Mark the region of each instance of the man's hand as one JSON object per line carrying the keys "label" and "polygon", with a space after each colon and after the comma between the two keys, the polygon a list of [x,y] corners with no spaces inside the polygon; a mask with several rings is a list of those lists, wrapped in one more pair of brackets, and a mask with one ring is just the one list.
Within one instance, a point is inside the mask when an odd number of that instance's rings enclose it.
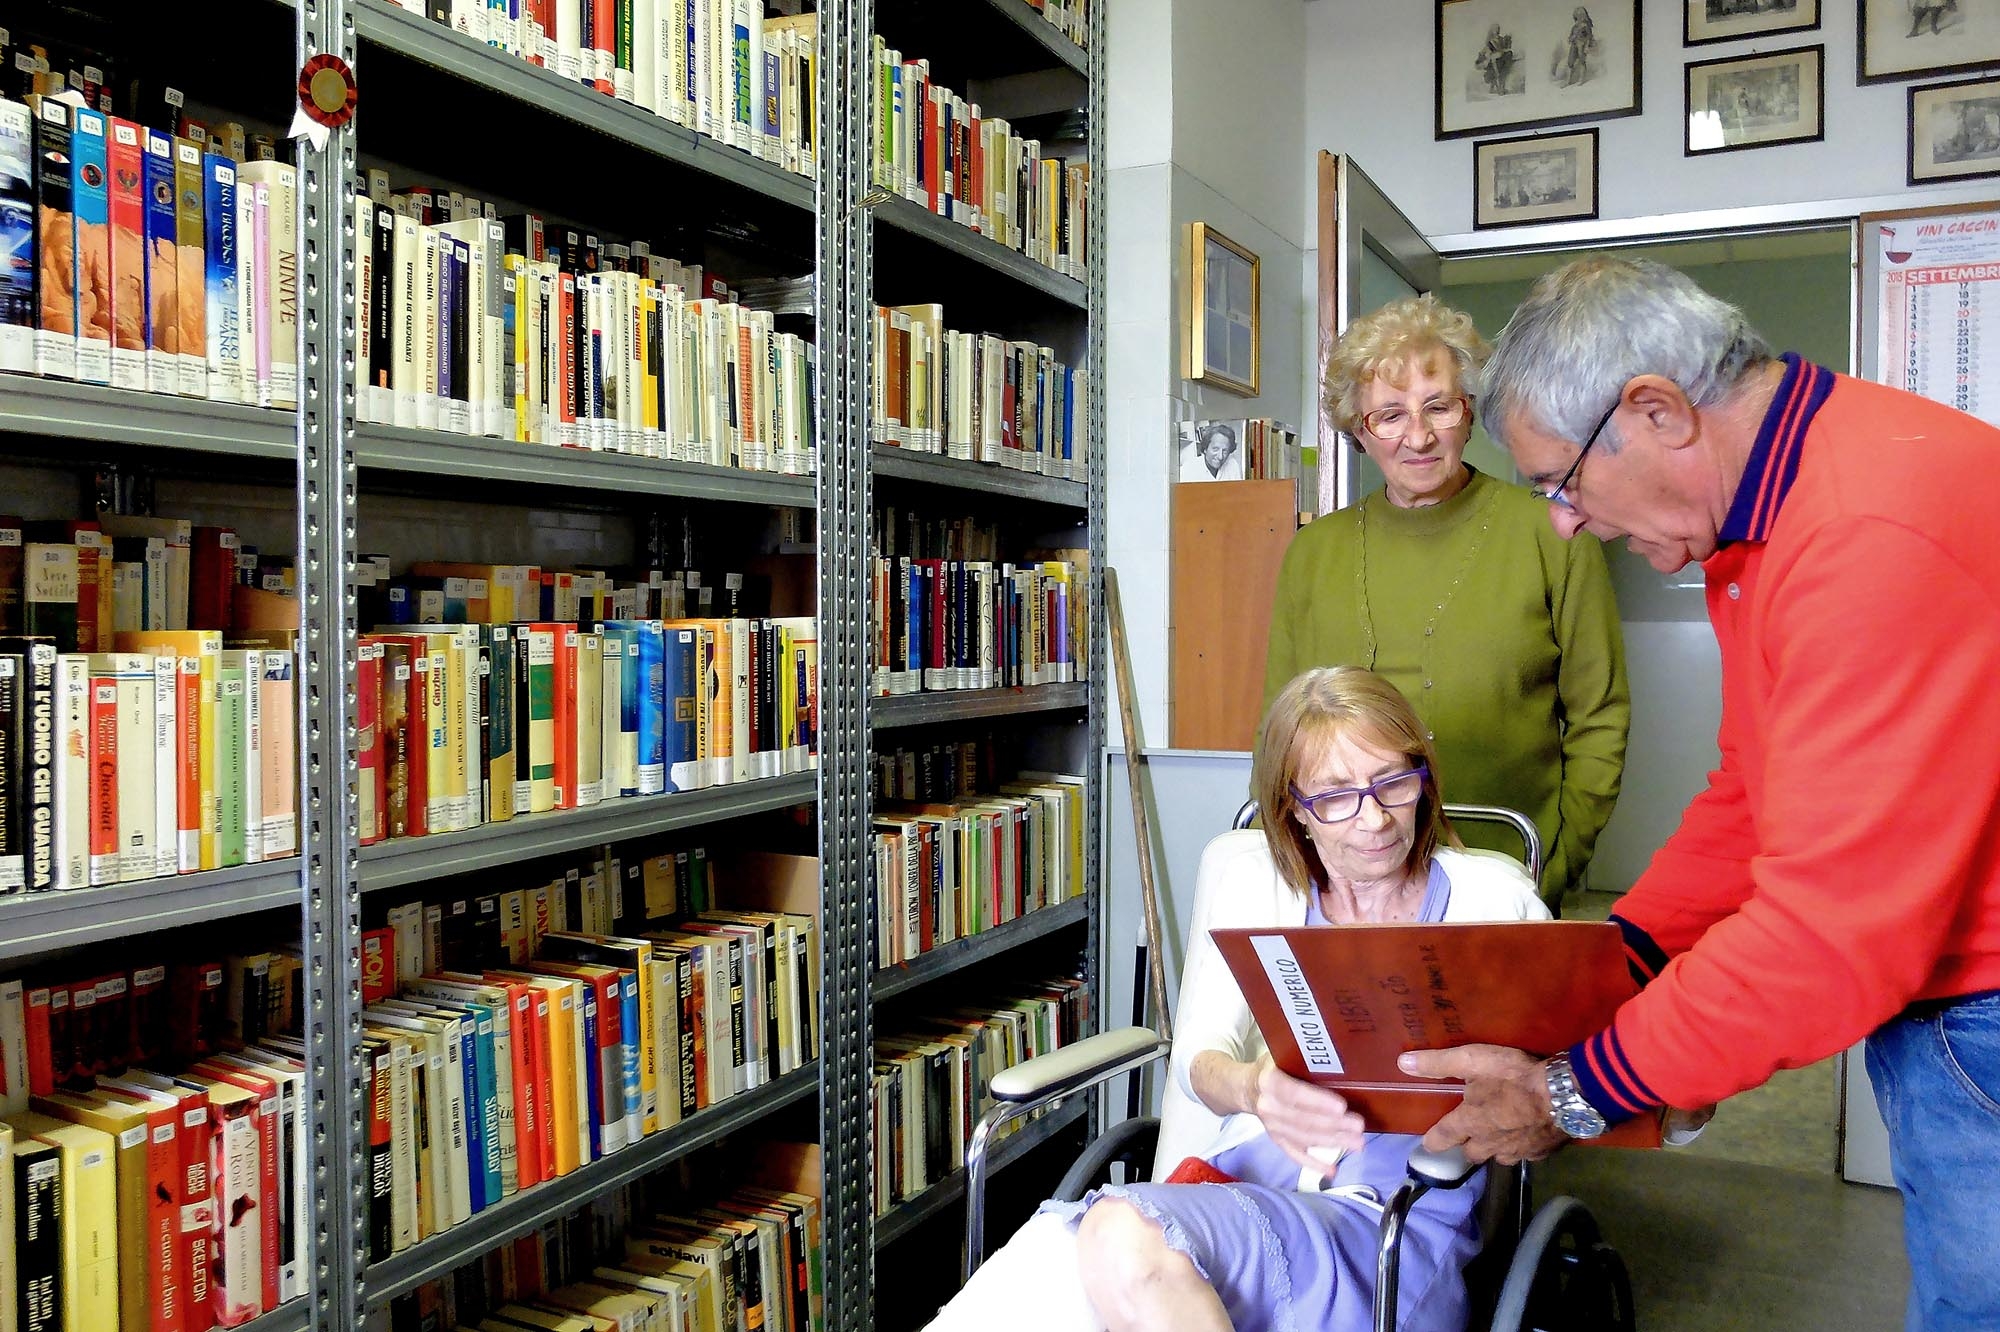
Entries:
{"label": "man's hand", "polygon": [[1570,1140],[1554,1123],[1541,1061],[1515,1049],[1491,1045],[1466,1045],[1455,1049],[1408,1052],[1398,1059],[1401,1071],[1427,1078],[1455,1078],[1465,1082],[1465,1100],[1426,1134],[1422,1144],[1427,1150],[1442,1151],[1461,1144],[1473,1163],[1494,1160],[1506,1165],[1545,1158]]}

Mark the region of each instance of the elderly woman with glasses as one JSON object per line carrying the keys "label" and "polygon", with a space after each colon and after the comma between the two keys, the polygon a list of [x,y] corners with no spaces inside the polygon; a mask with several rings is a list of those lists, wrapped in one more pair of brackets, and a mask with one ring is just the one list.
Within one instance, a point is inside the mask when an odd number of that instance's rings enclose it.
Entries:
{"label": "elderly woman with glasses", "polygon": [[[1251,791],[1264,812],[1261,829],[1225,833],[1209,843],[1200,862],[1154,1168],[1158,1182],[1101,1189],[1074,1204],[1050,1203],[987,1262],[932,1326],[932,1332],[1029,1327],[1041,1332],[1081,1329],[1357,1329],[1369,1326],[1381,1205],[1401,1181],[1415,1137],[1372,1133],[1337,1093],[1279,1072],[1210,930],[1270,926],[1545,919],[1549,914],[1520,866],[1505,856],[1462,851],[1443,814],[1436,753],[1411,705],[1381,676],[1349,666],[1309,670],[1282,690],[1263,720]],[[1473,1214],[1484,1176],[1455,1191],[1434,1191],[1417,1202],[1401,1249],[1398,1328],[1462,1329],[1467,1311],[1461,1269],[1478,1248]]]}
{"label": "elderly woman with glasses", "polygon": [[1301,530],[1287,551],[1275,595],[1266,667],[1266,701],[1301,671],[1318,665],[1351,664],[1381,672],[1411,700],[1453,777],[1455,799],[1520,808],[1536,821],[1548,852],[1540,890],[1553,906],[1580,880],[1619,791],[1630,711],[1619,619],[1602,550],[1595,541],[1564,542],[1552,531],[1543,502],[1530,492],[1474,470],[1463,458],[1474,420],[1473,386],[1488,349],[1467,316],[1426,295],[1396,302],[1352,323],[1329,357],[1324,382],[1331,416],[1382,474],[1384,489]]}

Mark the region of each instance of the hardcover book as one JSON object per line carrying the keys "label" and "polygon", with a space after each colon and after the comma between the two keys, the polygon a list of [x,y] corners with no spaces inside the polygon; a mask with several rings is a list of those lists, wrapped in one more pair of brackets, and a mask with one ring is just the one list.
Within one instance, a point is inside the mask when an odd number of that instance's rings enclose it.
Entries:
{"label": "hardcover book", "polygon": [[[1373,1131],[1422,1134],[1462,1101],[1462,1083],[1417,1078],[1400,1072],[1395,1061],[1405,1051],[1489,1043],[1546,1055],[1558,1052],[1606,1027],[1622,1003],[1636,992],[1616,925],[1598,922],[1540,921],[1215,930],[1212,936],[1245,996],[1277,1066],[1287,1074],[1338,1090]],[[1617,1126],[1595,1143],[1639,1147],[1659,1146],[1658,1119],[1643,1117]]]}

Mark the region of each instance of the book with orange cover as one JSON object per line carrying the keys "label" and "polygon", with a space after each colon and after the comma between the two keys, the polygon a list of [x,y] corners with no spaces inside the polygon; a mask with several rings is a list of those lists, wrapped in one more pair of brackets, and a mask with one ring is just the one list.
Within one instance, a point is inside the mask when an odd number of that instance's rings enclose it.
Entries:
{"label": "book with orange cover", "polygon": [[[1462,1101],[1462,1083],[1417,1078],[1400,1072],[1395,1061],[1405,1051],[1487,1043],[1547,1056],[1608,1026],[1620,1005],[1636,993],[1617,926],[1604,922],[1532,921],[1528,922],[1407,924],[1214,930],[1212,936],[1243,992],[1277,1066],[1288,1074],[1339,1090],[1373,1131],[1423,1134]],[[1659,1120],[1648,1115],[1616,1126],[1596,1143],[1638,1147],[1659,1146]]]}

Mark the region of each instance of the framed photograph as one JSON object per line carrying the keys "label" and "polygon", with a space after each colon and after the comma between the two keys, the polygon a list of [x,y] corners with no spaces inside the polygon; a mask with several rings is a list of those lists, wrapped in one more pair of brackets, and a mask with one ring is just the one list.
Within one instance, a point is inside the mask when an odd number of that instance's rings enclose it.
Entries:
{"label": "framed photograph", "polygon": [[1931,182],[2000,176],[2000,77],[1909,88],[1908,183],[1913,186]]}
{"label": "framed photograph", "polygon": [[1463,137],[1494,130],[1565,124],[1639,114],[1641,107],[1641,4],[1632,0],[1437,0],[1435,56],[1436,139]]}
{"label": "framed photograph", "polygon": [[1474,144],[1476,193],[1474,227],[1484,229],[1577,219],[1595,219],[1598,215],[1598,131],[1594,128],[1570,133],[1533,135]]}
{"label": "framed photograph", "polygon": [[1188,244],[1190,267],[1186,377],[1245,396],[1256,396],[1260,390],[1260,261],[1257,256],[1204,223],[1192,223],[1189,228]]}
{"label": "framed photograph", "polygon": [[1246,475],[1244,454],[1249,424],[1247,420],[1181,421],[1178,426],[1178,446],[1176,479],[1180,482],[1198,482],[1244,480]]}
{"label": "framed photograph", "polygon": [[1684,45],[1691,46],[1770,34],[1815,30],[1820,27],[1820,0],[1685,0],[1684,23]]}
{"label": "framed photograph", "polygon": [[1686,66],[1687,122],[1684,153],[1689,156],[1790,143],[1818,141],[1824,138],[1824,46],[1816,46],[1694,63]]}
{"label": "framed photograph", "polygon": [[2000,63],[2000,8],[1986,0],[1858,0],[1857,64],[1860,83],[1878,83],[1946,73]]}

